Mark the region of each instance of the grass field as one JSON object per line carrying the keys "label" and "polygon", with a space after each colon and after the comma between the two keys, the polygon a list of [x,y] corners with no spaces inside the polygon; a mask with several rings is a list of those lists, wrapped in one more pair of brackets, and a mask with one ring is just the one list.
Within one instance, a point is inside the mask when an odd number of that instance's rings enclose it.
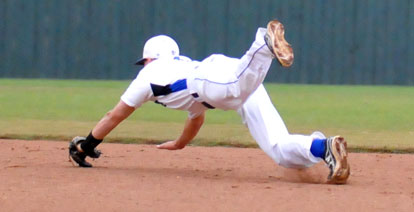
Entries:
{"label": "grass field", "polygon": [[[346,137],[351,148],[355,151],[391,151],[414,152],[414,142],[412,138],[414,134],[414,87],[382,86],[342,86],[266,84],[267,89],[274,103],[291,133],[301,133],[308,134],[318,129],[328,135],[340,134]],[[76,135],[86,135],[101,117],[119,101],[119,98],[131,81],[34,80],[8,79],[0,79],[0,138],[40,139],[69,139]],[[175,138],[180,134],[187,116],[186,112],[170,110],[150,102],[138,110],[115,130],[110,135],[106,141],[111,142],[140,143],[157,143]],[[233,111],[209,110],[207,114],[206,123],[192,144],[200,145],[256,146],[248,131],[241,123],[240,117]]]}

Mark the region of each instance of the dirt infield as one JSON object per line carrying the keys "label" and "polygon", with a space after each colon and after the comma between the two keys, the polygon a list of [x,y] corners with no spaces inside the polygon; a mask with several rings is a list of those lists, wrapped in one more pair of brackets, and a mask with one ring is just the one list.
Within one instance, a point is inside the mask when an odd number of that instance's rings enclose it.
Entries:
{"label": "dirt infield", "polygon": [[158,211],[365,211],[414,211],[414,155],[402,154],[398,155],[388,154],[350,154],[350,160],[352,173],[347,185],[328,185],[323,183],[329,170],[321,163],[307,170],[293,170],[279,167],[259,149],[228,148],[222,147],[187,147],[180,151],[157,150],[155,146],[147,145],[106,144],[100,146],[104,154],[101,158],[92,162],[95,167],[91,169],[74,167],[68,160],[67,151],[67,142],[35,141],[0,140],[0,211]]}

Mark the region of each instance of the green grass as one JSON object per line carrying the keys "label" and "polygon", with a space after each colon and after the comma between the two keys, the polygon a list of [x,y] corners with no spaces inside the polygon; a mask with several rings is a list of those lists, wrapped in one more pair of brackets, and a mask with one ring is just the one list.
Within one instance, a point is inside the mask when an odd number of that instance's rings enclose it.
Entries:
{"label": "green grass", "polygon": [[[328,135],[340,134],[346,137],[351,148],[355,151],[389,151],[414,152],[414,142],[411,138],[414,134],[414,87],[384,86],[341,86],[266,84],[267,89],[275,105],[287,125],[290,132],[308,134],[318,129]],[[86,135],[94,126],[99,119],[119,101],[119,97],[128,86],[131,81],[92,81],[70,80],[36,80],[0,79],[0,138],[48,139],[69,139],[76,135]],[[156,143],[176,138],[181,132],[187,116],[186,112],[170,110],[151,102],[146,104],[112,132],[106,141],[111,142],[138,143]],[[206,123],[192,144],[199,145],[205,145],[256,146],[248,131],[241,123],[240,117],[233,111],[209,110],[207,114]]]}

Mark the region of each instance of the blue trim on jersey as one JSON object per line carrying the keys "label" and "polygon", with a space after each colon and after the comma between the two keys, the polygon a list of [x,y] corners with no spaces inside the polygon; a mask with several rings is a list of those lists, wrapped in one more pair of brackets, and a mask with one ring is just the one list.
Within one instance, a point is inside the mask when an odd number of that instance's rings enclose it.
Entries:
{"label": "blue trim on jersey", "polygon": [[172,84],[171,84],[170,88],[172,92],[175,92],[187,89],[187,84],[186,79],[180,79],[182,80],[178,80]]}
{"label": "blue trim on jersey", "polygon": [[[159,96],[171,94],[171,93],[181,91],[187,89],[187,80],[185,79],[180,79],[182,80],[178,80],[172,84],[165,85],[165,86],[153,84],[150,84],[153,92],[154,96]],[[202,102],[200,103],[209,109],[215,109],[215,107],[211,105],[206,102]],[[158,104],[160,104],[165,107],[167,107],[167,105],[157,100],[153,101]],[[197,98],[200,96],[196,93],[192,93],[194,94],[190,94],[195,98]]]}
{"label": "blue trim on jersey", "polygon": [[212,83],[216,84],[225,85],[232,84],[238,82],[240,77],[247,69],[249,67],[257,52],[261,50],[264,46],[268,46],[265,44],[260,47],[254,52],[252,57],[248,64],[243,70],[237,77],[237,80],[236,80],[232,82],[222,83],[208,80],[208,79],[195,78],[194,80],[206,81]]}
{"label": "blue trim on jersey", "polygon": [[150,83],[151,88],[153,92],[154,96],[159,96],[171,94],[171,93],[176,92],[187,89],[187,86],[186,79],[180,79],[182,80],[178,80],[172,84],[163,85],[159,85]]}

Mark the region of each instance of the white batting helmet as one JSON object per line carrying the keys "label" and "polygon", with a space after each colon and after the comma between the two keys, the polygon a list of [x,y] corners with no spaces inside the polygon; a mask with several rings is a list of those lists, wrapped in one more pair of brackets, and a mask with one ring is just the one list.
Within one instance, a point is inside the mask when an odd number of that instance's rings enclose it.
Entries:
{"label": "white batting helmet", "polygon": [[169,57],[174,58],[179,56],[179,48],[175,40],[170,37],[166,35],[157,35],[147,40],[144,46],[143,53],[143,57],[134,64],[139,65],[144,65],[145,60],[149,58],[154,59],[156,59],[162,57]]}

